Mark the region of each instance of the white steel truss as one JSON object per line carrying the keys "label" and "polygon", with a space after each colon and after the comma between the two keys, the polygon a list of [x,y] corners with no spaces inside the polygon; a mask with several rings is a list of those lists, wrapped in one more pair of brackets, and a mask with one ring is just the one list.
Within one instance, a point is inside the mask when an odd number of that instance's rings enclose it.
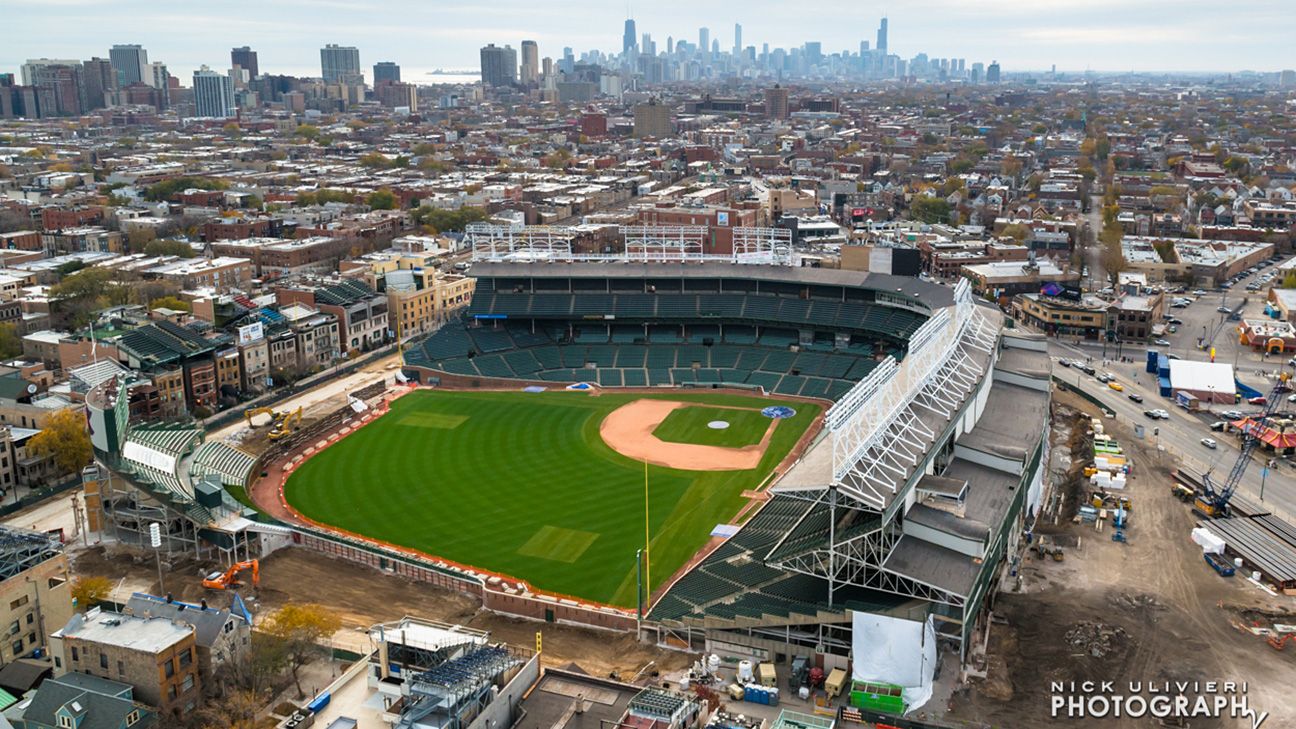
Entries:
{"label": "white steel truss", "polygon": [[826,415],[833,451],[832,483],[844,495],[873,510],[882,511],[922,461],[938,434],[922,418],[922,410],[936,413],[943,421],[953,416],[976,387],[983,373],[974,351],[988,353],[995,345],[996,334],[990,321],[977,310],[966,280],[955,286],[954,306],[938,311],[914,333],[910,340],[909,353],[902,365],[889,357],[834,405]]}
{"label": "white steel truss", "polygon": [[513,226],[473,223],[465,228],[465,239],[471,250],[472,261],[492,260],[533,261],[555,260],[568,261],[573,259],[572,240],[576,235],[570,228],[549,226]]}
{"label": "white steel truss", "polygon": [[707,230],[704,226],[621,226],[620,231],[624,241],[624,260],[653,262],[662,261],[698,261],[707,259],[704,248]]}
{"label": "white steel truss", "polygon": [[793,249],[791,231],[785,228],[767,227],[736,227],[732,229],[733,262],[740,263],[786,265],[795,265],[795,255]]}

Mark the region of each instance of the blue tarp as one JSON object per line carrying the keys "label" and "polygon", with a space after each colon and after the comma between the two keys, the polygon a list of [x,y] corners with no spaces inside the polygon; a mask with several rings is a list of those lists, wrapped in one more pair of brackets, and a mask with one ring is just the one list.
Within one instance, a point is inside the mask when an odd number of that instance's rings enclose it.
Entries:
{"label": "blue tarp", "polygon": [[1158,377],[1158,382],[1159,392],[1162,397],[1171,397],[1172,393],[1170,381],[1168,375]]}
{"label": "blue tarp", "polygon": [[1264,393],[1260,391],[1245,385],[1240,381],[1235,379],[1236,388],[1238,394],[1247,399],[1264,396]]}

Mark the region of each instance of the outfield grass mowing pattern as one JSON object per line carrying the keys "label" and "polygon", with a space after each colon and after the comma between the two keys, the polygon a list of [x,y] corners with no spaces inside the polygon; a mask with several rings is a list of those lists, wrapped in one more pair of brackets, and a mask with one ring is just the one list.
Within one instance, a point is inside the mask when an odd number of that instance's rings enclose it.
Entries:
{"label": "outfield grass mowing pattern", "polygon": [[[663,441],[735,448],[758,444],[773,421],[754,409],[721,408],[701,406],[691,406],[672,410],[652,434]],[[723,421],[729,423],[729,427],[724,429],[712,429],[707,425],[712,421]]]}
{"label": "outfield grass mowing pattern", "polygon": [[718,393],[606,394],[596,397],[582,393],[463,392],[424,390],[397,399],[389,413],[306,461],[287,481],[284,498],[303,515],[318,522],[469,565],[525,579],[538,589],[629,607],[635,600],[635,553],[644,543],[644,466],[609,449],[599,437],[599,424],[610,411],[639,398],[654,397],[703,404],[757,408],[777,404],[792,404],[798,415],[779,424],[759,468],[747,471],[697,472],[649,466],[652,581],[659,586],[705,543],[714,525],[729,522],[743,504],[742,491],[757,486],[790,450],[821,409],[814,404]]}

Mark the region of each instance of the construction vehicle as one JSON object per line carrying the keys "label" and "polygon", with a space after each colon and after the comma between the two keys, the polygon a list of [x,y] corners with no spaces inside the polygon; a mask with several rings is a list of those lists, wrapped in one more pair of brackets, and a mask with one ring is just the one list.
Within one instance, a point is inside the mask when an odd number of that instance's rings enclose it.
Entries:
{"label": "construction vehicle", "polygon": [[[1241,440],[1239,457],[1222,483],[1216,484],[1209,471],[1202,476],[1203,489],[1201,493],[1196,495],[1193,504],[1193,511],[1206,518],[1223,518],[1229,515],[1229,502],[1251,461],[1251,455],[1260,442],[1253,432],[1251,428],[1242,428],[1239,433]],[[1260,417],[1262,421],[1274,415],[1282,398],[1280,396],[1291,377],[1290,373],[1282,372],[1267,401],[1264,411]]]}
{"label": "construction vehicle", "polygon": [[288,435],[299,427],[302,419],[302,408],[298,407],[295,411],[288,413],[281,414],[275,421],[267,437],[272,441],[277,441]]}
{"label": "construction vehicle", "polygon": [[833,668],[825,682],[825,690],[829,699],[833,699],[840,695],[843,691],[848,682],[848,674],[843,668]]}
{"label": "construction vehicle", "polygon": [[252,574],[251,584],[254,588],[259,586],[259,561],[255,559],[235,563],[223,572],[217,571],[210,573],[202,582],[204,588],[224,590],[243,586],[245,584],[237,580],[239,573],[250,570]]}
{"label": "construction vehicle", "polygon": [[1228,577],[1235,574],[1235,568],[1228,560],[1221,555],[1205,551],[1204,556],[1205,561],[1219,574],[1224,577]]}
{"label": "construction vehicle", "polygon": [[253,418],[259,415],[269,415],[272,423],[277,421],[280,416],[273,408],[267,407],[257,407],[244,410],[244,416],[249,428],[256,427],[253,422]]}
{"label": "construction vehicle", "polygon": [[1286,633],[1280,636],[1276,636],[1272,635],[1267,638],[1267,643],[1276,650],[1283,651],[1287,642],[1296,642],[1296,633]]}
{"label": "construction vehicle", "polygon": [[1132,509],[1132,502],[1129,497],[1108,493],[1104,491],[1096,491],[1092,493],[1091,503],[1094,508],[1119,508],[1128,511]]}
{"label": "construction vehicle", "polygon": [[1174,483],[1171,488],[1171,494],[1184,503],[1189,503],[1195,500],[1197,493],[1195,490],[1181,483]]}

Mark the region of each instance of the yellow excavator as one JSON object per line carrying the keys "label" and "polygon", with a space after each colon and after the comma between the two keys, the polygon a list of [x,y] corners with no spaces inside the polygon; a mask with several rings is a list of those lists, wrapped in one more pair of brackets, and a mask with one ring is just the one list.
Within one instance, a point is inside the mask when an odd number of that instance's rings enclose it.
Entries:
{"label": "yellow excavator", "polygon": [[282,414],[277,417],[271,430],[267,437],[272,441],[276,441],[289,435],[300,426],[302,418],[302,408],[298,407],[297,409],[289,413]]}
{"label": "yellow excavator", "polygon": [[245,410],[244,415],[246,421],[249,428],[255,427],[252,419],[259,415],[265,414],[270,416],[272,422],[277,421],[280,416],[273,408],[267,407],[258,407]]}

